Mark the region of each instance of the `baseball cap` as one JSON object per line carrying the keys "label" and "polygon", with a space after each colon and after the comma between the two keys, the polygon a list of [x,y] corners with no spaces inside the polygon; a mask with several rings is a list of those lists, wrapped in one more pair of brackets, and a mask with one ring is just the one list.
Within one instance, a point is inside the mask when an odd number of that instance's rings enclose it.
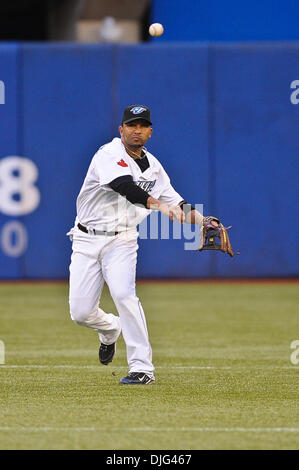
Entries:
{"label": "baseball cap", "polygon": [[126,124],[135,120],[141,119],[146,121],[151,125],[152,123],[150,119],[150,110],[147,106],[141,105],[132,105],[126,107],[123,113],[122,122]]}

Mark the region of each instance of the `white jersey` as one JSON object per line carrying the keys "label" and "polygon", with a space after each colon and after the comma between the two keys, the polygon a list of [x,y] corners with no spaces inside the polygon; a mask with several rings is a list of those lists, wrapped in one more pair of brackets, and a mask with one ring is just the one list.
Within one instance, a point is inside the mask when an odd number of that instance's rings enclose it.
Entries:
{"label": "white jersey", "polygon": [[140,205],[132,204],[123,196],[113,190],[109,185],[116,178],[127,175],[131,175],[135,183],[153,197],[171,205],[177,205],[184,199],[173,189],[168,176],[160,162],[151,154],[147,152],[149,167],[143,172],[133,158],[128,155],[120,138],[114,138],[113,140],[100,148],[93,157],[77,200],[77,215],[75,224],[80,223],[90,229],[101,230],[111,232],[116,231],[120,232],[136,228],[151,211]]}

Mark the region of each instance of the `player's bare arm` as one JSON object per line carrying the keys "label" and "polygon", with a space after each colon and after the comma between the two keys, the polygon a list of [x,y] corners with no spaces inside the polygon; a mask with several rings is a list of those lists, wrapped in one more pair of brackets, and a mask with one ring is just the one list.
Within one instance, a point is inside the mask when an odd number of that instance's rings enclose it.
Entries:
{"label": "player's bare arm", "polygon": [[[182,201],[179,205],[179,207],[183,209],[185,214],[185,217],[184,222],[192,224],[197,224],[201,225],[203,222],[205,218],[201,213],[185,201]],[[219,223],[218,224],[216,217],[215,219],[211,221],[212,227],[213,225],[216,229],[218,227]]]}
{"label": "player's bare arm", "polygon": [[159,200],[149,196],[147,202],[147,208],[153,210],[157,210],[166,215],[172,220],[170,221],[174,221],[175,219],[181,223],[183,223],[185,219],[185,215],[180,206],[172,206],[168,204],[164,203]]}

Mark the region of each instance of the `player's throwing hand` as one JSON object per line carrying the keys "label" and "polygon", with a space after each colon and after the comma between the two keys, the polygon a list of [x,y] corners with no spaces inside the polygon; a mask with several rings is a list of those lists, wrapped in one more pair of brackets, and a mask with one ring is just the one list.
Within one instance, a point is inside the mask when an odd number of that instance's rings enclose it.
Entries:
{"label": "player's throwing hand", "polygon": [[182,224],[185,220],[185,215],[183,211],[179,205],[171,205],[164,203],[159,202],[161,201],[154,199],[156,198],[149,197],[147,202],[148,208],[154,210],[158,210],[165,215],[169,217],[172,222],[176,220]]}

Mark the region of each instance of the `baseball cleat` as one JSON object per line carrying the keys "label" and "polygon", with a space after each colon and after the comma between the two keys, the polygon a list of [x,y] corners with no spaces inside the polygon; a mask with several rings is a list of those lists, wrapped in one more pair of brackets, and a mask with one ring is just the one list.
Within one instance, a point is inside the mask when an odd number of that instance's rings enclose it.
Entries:
{"label": "baseball cleat", "polygon": [[129,373],[129,375],[121,379],[119,383],[122,384],[126,384],[141,385],[139,384],[147,385],[152,383],[156,380],[152,377],[151,377],[144,373],[140,372],[131,372],[133,373]]}
{"label": "baseball cleat", "polygon": [[111,345],[107,345],[103,343],[101,343],[99,350],[99,359],[102,365],[107,365],[111,362],[112,362],[115,352],[116,349],[115,346],[116,343],[112,343]]}

